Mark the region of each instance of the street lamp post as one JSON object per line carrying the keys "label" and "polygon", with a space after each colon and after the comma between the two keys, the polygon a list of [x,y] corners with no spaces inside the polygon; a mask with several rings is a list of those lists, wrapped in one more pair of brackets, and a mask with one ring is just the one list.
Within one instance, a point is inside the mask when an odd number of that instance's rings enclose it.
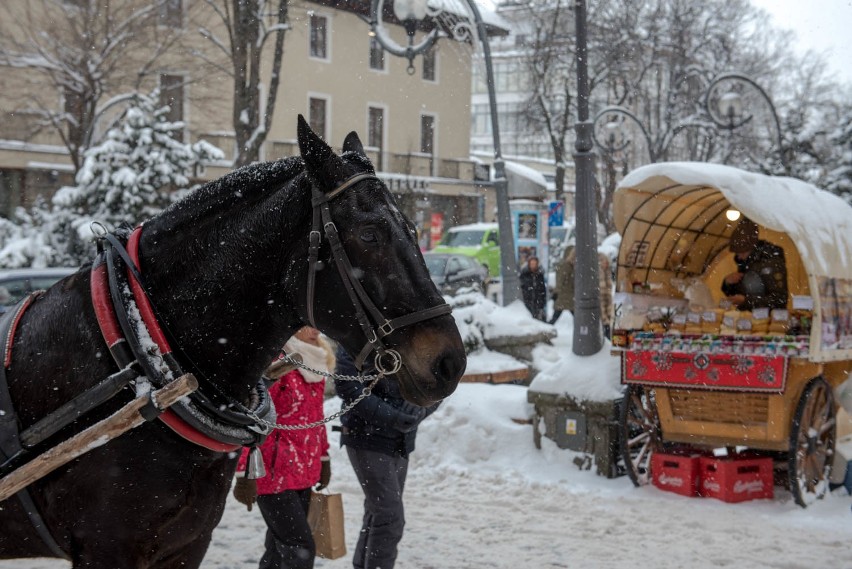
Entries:
{"label": "street lamp post", "polygon": [[578,120],[575,126],[576,136],[574,157],[576,182],[576,224],[575,299],[573,351],[577,355],[586,356],[598,353],[603,348],[603,339],[601,321],[600,292],[598,270],[596,212],[593,141],[593,123],[589,119],[589,90],[587,58],[586,9],[585,0],[576,0],[575,10],[577,76],[578,81],[577,94]]}
{"label": "street lamp post", "polygon": [[[513,232],[510,215],[507,181],[505,175],[505,166],[501,151],[495,87],[490,47],[485,24],[474,0],[465,0],[465,4],[476,27],[475,32],[481,43],[486,74],[492,128],[494,152],[494,179],[492,183],[495,191],[499,232],[500,234],[501,272],[504,306],[520,298],[520,292],[517,264],[515,258]],[[382,23],[382,11],[385,0],[372,0],[370,18],[370,32],[385,50],[396,56],[407,58],[409,62],[408,73],[413,74],[413,59],[428,50],[439,36],[438,28],[433,29],[421,42],[414,44],[417,22],[421,20],[428,14],[434,17],[433,8],[427,4],[427,0],[394,0],[394,14],[403,23],[408,39],[408,45],[404,47],[400,46],[389,37]]]}

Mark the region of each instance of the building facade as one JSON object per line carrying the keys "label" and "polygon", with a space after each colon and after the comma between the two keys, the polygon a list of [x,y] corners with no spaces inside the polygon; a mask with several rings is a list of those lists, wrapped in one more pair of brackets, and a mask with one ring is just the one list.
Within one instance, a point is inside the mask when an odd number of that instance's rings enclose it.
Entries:
{"label": "building facade", "polygon": [[[338,150],[349,131],[357,131],[379,173],[399,199],[405,211],[420,226],[424,249],[430,247],[429,230],[434,213],[444,214],[449,225],[482,220],[486,188],[481,169],[470,157],[471,44],[441,39],[426,56],[416,59],[416,73],[408,74],[408,61],[385,53],[368,31],[369,0],[293,0],[289,4],[280,83],[271,127],[259,156],[265,161],[299,153],[296,143],[297,115],[302,114],[322,137]],[[185,141],[207,140],[224,151],[227,160],[207,166],[201,178],[212,179],[232,169],[235,152],[233,85],[224,41],[228,32],[206,2],[195,0],[166,0],[157,6],[158,20],[149,31],[152,54],[142,48],[127,53],[119,63],[129,71],[111,83],[103,102],[135,89],[146,93],[159,86],[161,101],[171,106],[170,119],[185,122]],[[0,65],[0,72],[7,79],[0,91],[0,215],[10,217],[17,206],[30,206],[38,196],[48,197],[60,187],[73,184],[75,166],[66,143],[68,129],[45,126],[45,107],[60,111],[72,107],[75,101],[44,73],[36,73],[22,60]],[[74,6],[89,0],[43,0],[55,12],[31,13],[24,3],[11,3],[12,17],[0,21],[0,36],[19,38],[26,47],[22,25],[50,30],[52,20],[75,17]],[[111,119],[121,111],[120,104],[96,125],[93,140],[105,131]],[[391,21],[384,24],[397,43],[406,43],[404,29]],[[266,88],[271,71],[270,57],[264,57],[260,89]],[[171,38],[168,49],[158,47],[163,36]],[[270,13],[268,24],[273,26],[276,15]]]}
{"label": "building facade", "polygon": [[[555,200],[555,158],[549,135],[533,118],[534,114],[531,109],[532,81],[529,68],[530,64],[531,39],[534,34],[528,16],[529,2],[503,1],[498,4],[496,12],[508,24],[510,32],[504,36],[494,37],[491,42],[494,78],[502,154],[507,163],[514,162],[519,166],[508,174],[510,198],[547,201]],[[471,106],[471,155],[490,165],[494,154],[492,128],[484,64],[474,58]],[[529,183],[513,183],[516,173],[528,168],[536,171],[548,182],[539,192],[530,192]],[[565,190],[565,215],[569,218],[573,216],[574,175],[572,162],[566,165]],[[527,179],[534,182],[534,176]]]}

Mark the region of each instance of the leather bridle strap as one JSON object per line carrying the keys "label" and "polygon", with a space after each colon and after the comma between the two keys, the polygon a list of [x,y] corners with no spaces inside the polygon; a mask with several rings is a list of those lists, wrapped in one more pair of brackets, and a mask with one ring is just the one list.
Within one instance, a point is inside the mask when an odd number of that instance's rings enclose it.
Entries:
{"label": "leather bridle strap", "polygon": [[[356,183],[366,179],[378,179],[376,175],[364,173],[352,176],[326,195],[314,188],[312,203],[312,227],[309,237],[309,258],[307,304],[308,321],[315,327],[314,309],[316,273],[321,267],[318,258],[322,236],[320,225],[331,246],[332,254],[345,289],[356,311],[356,317],[368,341],[355,360],[356,367],[360,369],[367,357],[373,350],[377,351],[377,368],[380,367],[378,359],[387,351],[381,340],[395,330],[419,322],[451,313],[451,307],[446,303],[389,320],[385,317],[372,301],[360,282],[354,275],[354,270],[343,247],[336,227],[331,218],[329,202]],[[377,326],[371,322],[370,315]]]}

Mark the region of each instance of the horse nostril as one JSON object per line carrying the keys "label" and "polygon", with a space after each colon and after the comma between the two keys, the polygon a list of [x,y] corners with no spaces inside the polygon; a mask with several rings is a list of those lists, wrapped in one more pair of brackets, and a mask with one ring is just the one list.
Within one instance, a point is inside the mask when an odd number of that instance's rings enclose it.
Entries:
{"label": "horse nostril", "polygon": [[440,384],[454,383],[461,377],[464,365],[464,358],[460,358],[451,353],[444,353],[437,359],[435,370],[435,374]]}

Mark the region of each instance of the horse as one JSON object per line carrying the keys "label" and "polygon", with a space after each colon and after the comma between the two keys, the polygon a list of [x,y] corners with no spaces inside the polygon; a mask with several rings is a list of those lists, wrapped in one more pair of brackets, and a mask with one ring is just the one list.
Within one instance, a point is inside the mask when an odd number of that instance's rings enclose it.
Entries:
{"label": "horse", "polygon": [[[402,214],[385,184],[378,179],[355,131],[347,136],[339,155],[298,116],[298,156],[243,167],[200,187],[138,228],[138,270],[162,328],[172,343],[174,361],[198,378],[198,392],[214,406],[251,409],[259,379],[290,336],[303,325],[312,324],[354,354],[390,358],[383,366],[398,377],[405,399],[423,406],[451,395],[465,369],[465,351],[455,322],[428,274],[412,223]],[[181,436],[159,416],[90,451],[31,484],[27,490],[49,536],[37,533],[15,496],[0,503],[0,558],[67,557],[75,568],[199,568],[223,511],[240,451],[208,448]],[[119,371],[94,308],[91,289],[95,265],[86,265],[36,298],[19,319],[6,376],[11,397],[22,430],[100,380]],[[128,387],[33,449],[39,451],[115,411],[134,397]],[[116,232],[113,239],[121,242],[126,236]]]}

